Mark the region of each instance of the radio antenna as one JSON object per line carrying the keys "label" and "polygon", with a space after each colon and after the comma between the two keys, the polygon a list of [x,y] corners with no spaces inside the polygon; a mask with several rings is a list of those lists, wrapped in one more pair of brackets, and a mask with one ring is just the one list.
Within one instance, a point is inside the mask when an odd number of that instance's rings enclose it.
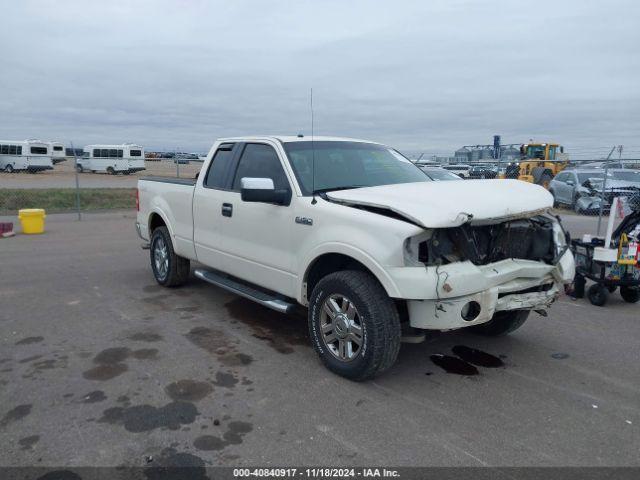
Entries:
{"label": "radio antenna", "polygon": [[317,202],[315,195],[315,157],[314,134],[314,122],[313,99],[313,87],[310,90],[310,103],[311,125],[311,135],[312,157],[312,200],[311,204],[315,205]]}

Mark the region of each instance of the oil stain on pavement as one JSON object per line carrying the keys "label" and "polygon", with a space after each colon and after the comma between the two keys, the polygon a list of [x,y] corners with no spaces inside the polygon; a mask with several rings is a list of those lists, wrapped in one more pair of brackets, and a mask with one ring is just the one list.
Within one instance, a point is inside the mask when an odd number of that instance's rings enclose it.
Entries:
{"label": "oil stain on pavement", "polygon": [[22,339],[15,343],[15,345],[26,345],[43,342],[44,338],[45,337],[39,336],[34,336],[30,337],[27,337]]}
{"label": "oil stain on pavement", "polygon": [[205,327],[195,327],[188,332],[185,336],[189,341],[198,347],[217,357],[218,361],[224,365],[229,366],[244,366],[249,364],[253,361],[253,357],[242,352],[238,352],[236,348],[229,340],[222,331]]}
{"label": "oil stain on pavement", "polygon": [[186,379],[169,384],[165,387],[165,391],[170,398],[176,401],[198,401],[204,398],[213,391],[212,385],[206,382],[202,382]]}
{"label": "oil stain on pavement", "polygon": [[220,451],[230,445],[234,445],[241,444],[245,435],[253,430],[253,426],[251,423],[239,421],[233,421],[228,424],[228,430],[223,434],[222,438],[216,436],[208,435],[201,436],[195,439],[194,443],[194,447],[199,450],[206,451]]}
{"label": "oil stain on pavement", "polygon": [[90,380],[106,381],[116,377],[128,370],[128,366],[124,361],[130,358],[142,360],[149,360],[157,358],[158,349],[144,349],[134,350],[124,347],[114,347],[108,348],[100,352],[94,357],[93,362],[98,365],[82,373],[83,377]]}
{"label": "oil stain on pavement", "polygon": [[23,404],[15,407],[6,413],[0,421],[0,426],[6,426],[11,423],[18,421],[30,414],[32,409],[32,404]]}
{"label": "oil stain on pavement", "polygon": [[431,361],[448,373],[466,376],[478,375],[480,373],[477,366],[487,368],[495,368],[504,367],[505,365],[501,358],[480,350],[462,345],[457,345],[452,348],[453,356],[441,354],[434,354],[430,356]]}
{"label": "oil stain on pavement", "polygon": [[153,465],[147,467],[143,470],[145,477],[149,480],[204,480],[209,478],[206,473],[205,462],[201,458],[189,453],[179,452],[173,448],[165,448],[158,457],[154,459]]}
{"label": "oil stain on pavement", "polygon": [[177,430],[183,425],[192,424],[195,420],[199,413],[196,407],[193,403],[180,401],[175,401],[159,408],[149,405],[138,405],[130,407],[113,407],[108,409],[103,412],[103,416],[97,421],[100,423],[106,423],[114,425],[122,425],[129,432],[135,433],[148,432],[160,428],[165,428],[171,430]]}
{"label": "oil stain on pavement", "polygon": [[310,343],[306,319],[302,314],[289,315],[280,313],[243,298],[237,298],[224,305],[231,317],[243,323],[251,328],[253,336],[266,342],[279,353],[288,354],[295,352],[292,346],[299,345],[310,346]]}

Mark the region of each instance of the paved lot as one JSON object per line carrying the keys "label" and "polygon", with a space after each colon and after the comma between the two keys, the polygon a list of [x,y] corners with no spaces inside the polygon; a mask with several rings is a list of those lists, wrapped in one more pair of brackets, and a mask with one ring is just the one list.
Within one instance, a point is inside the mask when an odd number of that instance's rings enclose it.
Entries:
{"label": "paved lot", "polygon": [[[156,286],[148,265],[148,252],[140,250],[130,213],[87,215],[81,223],[66,215],[49,215],[46,235],[0,239],[0,465],[80,466],[85,465],[141,465],[184,453],[182,459],[200,458],[209,465],[313,464],[478,466],[483,465],[640,465],[640,318],[637,305],[627,305],[615,294],[607,308],[592,307],[586,300],[560,299],[547,319],[534,314],[523,328],[507,338],[487,339],[462,332],[443,334],[421,345],[403,345],[397,364],[384,376],[370,383],[353,383],[331,374],[322,367],[308,344],[304,317],[279,315],[194,279],[184,288],[169,290]],[[500,359],[504,366],[478,367],[476,376],[448,373],[430,361],[430,354],[450,354],[455,346],[473,347]]]}

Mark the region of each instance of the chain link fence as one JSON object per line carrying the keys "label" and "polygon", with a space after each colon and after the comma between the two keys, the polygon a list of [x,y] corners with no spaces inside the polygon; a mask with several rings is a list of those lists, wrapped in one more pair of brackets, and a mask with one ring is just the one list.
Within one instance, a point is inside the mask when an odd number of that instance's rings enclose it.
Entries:
{"label": "chain link fence", "polygon": [[15,217],[20,209],[43,208],[48,213],[77,213],[79,220],[82,212],[92,212],[106,210],[135,209],[135,194],[138,178],[148,176],[194,178],[201,168],[202,160],[191,158],[171,158],[145,158],[145,169],[137,172],[122,172],[92,171],[77,168],[78,161],[83,161],[70,150],[71,155],[53,159],[52,166],[45,170],[29,168],[29,163],[11,162],[6,157],[4,162],[12,167],[0,166],[0,217]]}
{"label": "chain link fence", "polygon": [[[441,172],[466,179],[517,179],[544,185],[553,195],[555,205],[560,213],[574,215],[598,217],[598,225],[608,214],[614,197],[618,197],[625,212],[640,208],[640,159],[586,160],[553,163],[538,161],[522,161],[512,158],[496,160],[486,159],[471,163],[462,163],[454,157],[441,157],[440,161],[420,159],[413,160],[429,175],[438,180],[436,173]],[[85,211],[94,211],[135,208],[135,190],[140,176],[156,176],[194,178],[202,166],[202,158],[189,158],[172,153],[170,158],[162,158],[157,154],[149,154],[145,160],[145,171],[110,174],[105,171],[90,172],[86,168],[80,173],[76,167],[80,158],[73,155],[54,160],[53,169],[38,171],[7,169],[0,168],[0,216],[15,216],[21,208],[44,208],[48,213],[73,212],[79,215]]]}

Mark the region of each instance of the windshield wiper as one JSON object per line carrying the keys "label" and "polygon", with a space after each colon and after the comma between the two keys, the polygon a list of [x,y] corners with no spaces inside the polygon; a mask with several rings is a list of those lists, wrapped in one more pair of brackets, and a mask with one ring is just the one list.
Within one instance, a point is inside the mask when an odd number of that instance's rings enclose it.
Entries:
{"label": "windshield wiper", "polygon": [[317,189],[312,192],[313,195],[321,194],[334,191],[345,190],[367,187],[367,185],[347,185],[349,186],[332,187],[320,189]]}

